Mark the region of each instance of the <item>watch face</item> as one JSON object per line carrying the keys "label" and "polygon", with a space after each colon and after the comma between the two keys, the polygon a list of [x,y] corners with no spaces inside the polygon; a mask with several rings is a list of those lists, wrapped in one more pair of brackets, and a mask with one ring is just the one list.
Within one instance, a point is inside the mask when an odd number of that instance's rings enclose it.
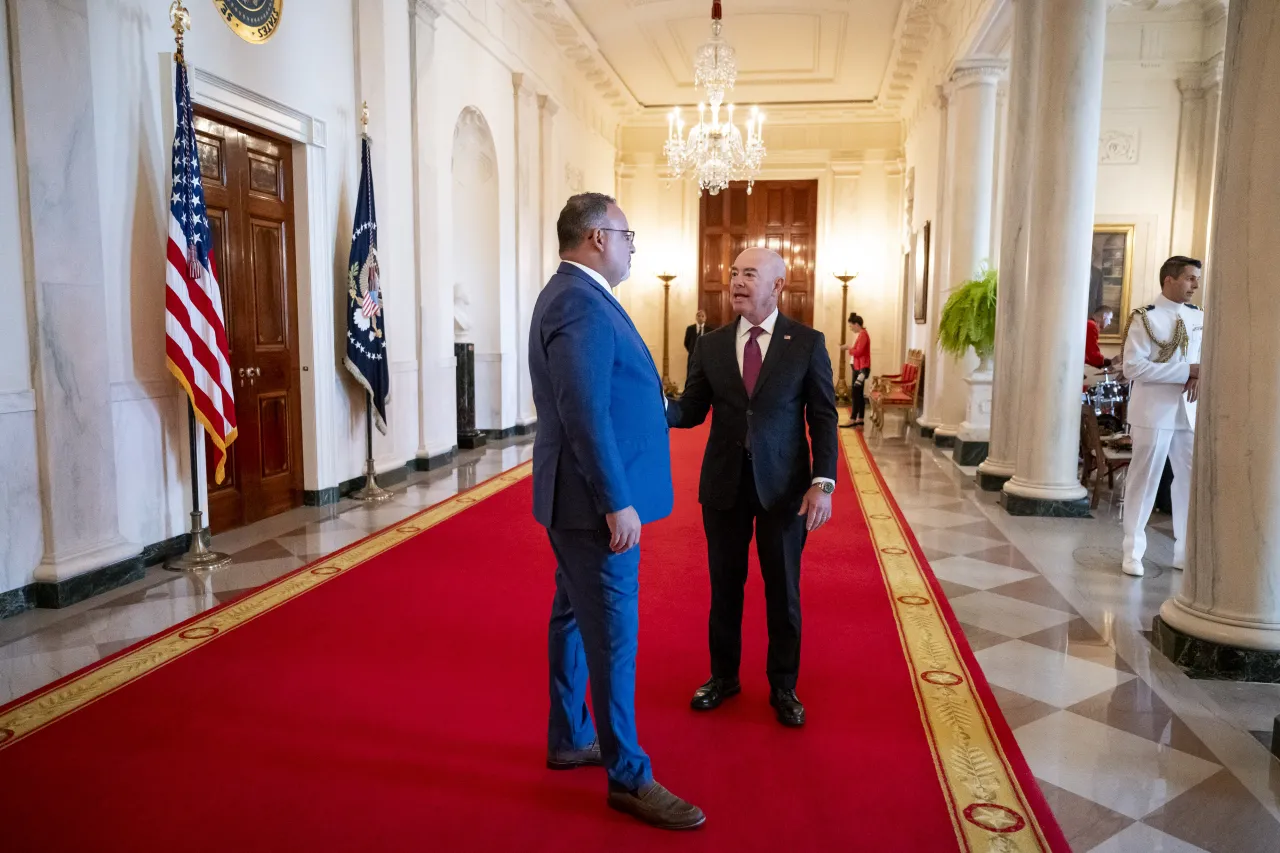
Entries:
{"label": "watch face", "polygon": [[824,493],[831,494],[834,490],[834,484],[827,482],[825,482],[819,485],[821,489]]}
{"label": "watch face", "polygon": [[283,4],[283,0],[214,0],[214,4],[230,28],[246,41],[253,43],[262,43],[270,39],[278,27]]}

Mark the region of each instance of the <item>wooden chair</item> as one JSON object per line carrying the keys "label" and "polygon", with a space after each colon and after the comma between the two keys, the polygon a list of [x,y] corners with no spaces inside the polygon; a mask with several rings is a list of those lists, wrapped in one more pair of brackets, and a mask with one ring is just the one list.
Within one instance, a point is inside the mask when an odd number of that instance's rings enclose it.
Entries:
{"label": "wooden chair", "polygon": [[885,413],[889,409],[901,409],[906,411],[909,419],[909,413],[918,409],[923,368],[923,351],[914,349],[909,351],[907,360],[899,373],[877,376],[872,378],[867,396],[872,426],[877,433],[882,433]]}
{"label": "wooden chair", "polygon": [[1096,472],[1092,489],[1091,508],[1097,509],[1104,475],[1114,496],[1115,484],[1115,471],[1128,467],[1132,459],[1132,451],[1118,450],[1106,446],[1101,439],[1101,433],[1096,413],[1090,405],[1086,404],[1082,408],[1082,484],[1088,489],[1090,473]]}

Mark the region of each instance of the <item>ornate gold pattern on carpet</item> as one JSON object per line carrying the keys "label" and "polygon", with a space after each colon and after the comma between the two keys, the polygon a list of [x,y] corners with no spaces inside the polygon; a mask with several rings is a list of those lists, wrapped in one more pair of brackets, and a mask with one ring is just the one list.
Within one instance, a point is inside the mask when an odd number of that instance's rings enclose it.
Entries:
{"label": "ornate gold pattern on carpet", "polygon": [[842,441],[852,480],[871,535],[893,611],[938,776],[961,850],[988,853],[1031,853],[1051,850],[993,731],[985,706],[976,693],[969,670],[904,531],[904,524],[885,494],[885,487],[869,461],[862,436],[844,432]]}
{"label": "ornate gold pattern on carpet", "polygon": [[525,463],[463,493],[409,517],[399,523],[301,569],[238,600],[157,637],[133,651],[88,670],[66,683],[41,691],[28,700],[0,714],[0,750],[64,716],[82,708],[137,679],[169,663],[297,597],[320,586],[531,475],[532,463]]}

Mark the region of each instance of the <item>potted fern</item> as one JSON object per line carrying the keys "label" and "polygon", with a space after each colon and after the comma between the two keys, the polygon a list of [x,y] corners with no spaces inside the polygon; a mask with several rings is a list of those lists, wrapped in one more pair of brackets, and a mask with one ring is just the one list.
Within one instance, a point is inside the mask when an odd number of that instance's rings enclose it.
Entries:
{"label": "potted fern", "polygon": [[997,271],[984,265],[978,276],[962,283],[950,296],[942,309],[939,330],[939,347],[946,353],[958,359],[963,358],[971,347],[980,361],[978,372],[990,372],[995,340],[997,285]]}

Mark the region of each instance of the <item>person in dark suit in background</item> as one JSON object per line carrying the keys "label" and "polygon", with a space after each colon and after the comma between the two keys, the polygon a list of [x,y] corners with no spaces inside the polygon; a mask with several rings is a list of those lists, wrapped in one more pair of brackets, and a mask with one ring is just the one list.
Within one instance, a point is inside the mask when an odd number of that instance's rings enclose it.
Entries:
{"label": "person in dark suit in background", "polygon": [[838,460],[837,416],[831,366],[823,334],[779,314],[776,302],[786,282],[786,264],[775,251],[751,247],[738,256],[731,270],[730,294],[736,320],[704,336],[694,351],[691,371],[681,400],[668,402],[667,421],[673,427],[690,428],[701,424],[713,408],[711,430],[702,465],[699,493],[707,542],[712,597],[709,624],[711,678],[695,692],[691,705],[695,710],[712,710],[740,691],[741,624],[750,544],[754,534],[765,588],[769,642],[767,673],[771,688],[770,701],[781,724],[803,726],[806,712],[796,693],[801,641],[800,575],[801,555],[807,535],[829,521]]}
{"label": "person in dark suit in background", "polygon": [[[529,339],[529,364],[539,423],[533,450],[533,513],[545,528],[557,560],[556,587],[549,626],[550,702],[547,767],[558,770],[603,764],[608,772],[608,806],[665,829],[692,829],[706,820],[700,809],[670,793],[653,779],[649,759],[638,743],[634,714],[641,525],[668,516],[673,504],[669,443],[661,380],[646,345],[611,290],[628,277],[635,238],[622,211],[608,195],[589,193],[572,196],[559,216],[557,227],[562,263],[535,301]],[[589,678],[596,724],[594,728],[585,698]]]}
{"label": "person in dark suit in background", "polygon": [[695,323],[689,325],[686,329],[684,340],[684,346],[687,352],[686,384],[692,362],[694,350],[699,339],[710,329],[706,324],[707,316],[704,310],[700,309],[696,312]]}

